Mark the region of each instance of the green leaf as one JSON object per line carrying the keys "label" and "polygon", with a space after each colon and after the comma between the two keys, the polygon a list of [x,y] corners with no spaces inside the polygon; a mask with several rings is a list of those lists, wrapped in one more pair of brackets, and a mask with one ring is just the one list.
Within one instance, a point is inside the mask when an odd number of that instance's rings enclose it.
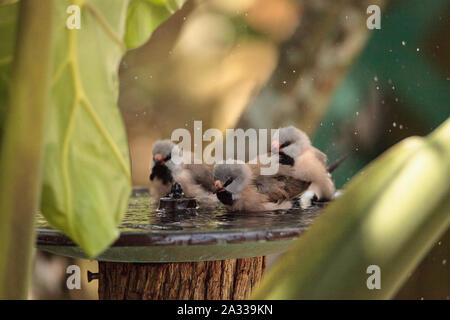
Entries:
{"label": "green leaf", "polygon": [[[450,138],[450,119],[427,138],[408,138],[392,148],[360,172],[347,187],[343,196],[331,204],[308,231],[299,239],[279,262],[269,271],[261,285],[251,298],[258,299],[383,299],[391,298],[427,252],[450,225]],[[368,290],[367,280],[370,275],[365,272],[370,265],[378,265],[381,270],[381,290]]]}
{"label": "green leaf", "polygon": [[127,49],[132,49],[137,47],[146,42],[154,30],[174,12],[180,8],[185,0],[172,1],[162,0],[131,0],[127,13],[125,42]]}
{"label": "green leaf", "polygon": [[[131,189],[130,167],[127,140],[120,112],[117,106],[118,88],[118,66],[126,48],[122,40],[125,36],[125,25],[130,23],[134,15],[126,21],[128,1],[93,0],[79,1],[64,1],[58,0],[56,6],[54,23],[56,32],[51,99],[46,140],[43,191],[41,207],[43,214],[51,225],[61,230],[70,237],[91,257],[98,255],[119,236],[117,227],[127,206],[127,202]],[[144,1],[146,6],[145,14],[152,18],[150,29],[144,18],[133,21],[133,29],[141,41],[147,40],[156,26],[162,21],[157,8],[167,11],[166,7],[158,5],[158,1]],[[70,16],[66,11],[67,7],[73,3],[81,6],[81,28],[70,30],[66,27],[66,19]],[[132,1],[134,7],[140,1]],[[145,30],[145,38],[141,30]]]}
{"label": "green leaf", "polygon": [[81,28],[70,30],[66,27],[66,20],[70,15],[65,12],[71,1],[55,1],[54,21],[55,35],[51,101],[48,111],[43,188],[41,207],[42,213],[53,227],[61,230],[73,240],[91,257],[98,255],[118,236],[117,227],[126,208],[131,188],[129,156],[126,136],[121,115],[117,106],[118,88],[118,67],[124,51],[122,41],[124,32],[127,1],[117,1],[101,0],[84,1],[81,7]]}

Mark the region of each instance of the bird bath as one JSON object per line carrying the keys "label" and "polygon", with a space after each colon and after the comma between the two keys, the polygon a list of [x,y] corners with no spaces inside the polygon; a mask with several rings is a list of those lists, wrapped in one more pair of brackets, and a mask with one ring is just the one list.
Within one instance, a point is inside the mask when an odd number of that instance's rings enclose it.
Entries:
{"label": "bird bath", "polygon": [[[266,255],[285,251],[289,246],[320,212],[321,206],[316,204],[309,210],[294,209],[284,212],[244,213],[228,213],[223,208],[213,212],[200,210],[179,213],[169,212],[158,212],[149,197],[147,189],[135,188],[129,201],[128,209],[119,228],[120,236],[108,249],[96,258],[99,262],[99,274],[94,277],[99,279],[99,299],[241,299],[247,297],[264,272]],[[77,258],[87,258],[81,249],[66,236],[50,227],[40,214],[37,219],[37,247],[55,254]]]}

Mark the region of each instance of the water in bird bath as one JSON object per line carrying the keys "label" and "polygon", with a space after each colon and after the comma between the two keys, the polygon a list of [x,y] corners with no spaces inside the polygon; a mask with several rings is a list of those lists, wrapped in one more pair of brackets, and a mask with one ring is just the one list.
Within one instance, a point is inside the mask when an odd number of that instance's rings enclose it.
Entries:
{"label": "water in bird bath", "polygon": [[[172,212],[157,211],[158,204],[151,200],[147,189],[139,188],[135,188],[132,195],[129,200],[128,208],[119,227],[121,232],[162,232],[175,233],[180,232],[187,233],[229,232],[237,230],[241,231],[246,230],[256,230],[276,228],[299,228],[309,225],[318,214],[321,208],[318,204],[308,209],[291,209],[287,211],[259,212],[227,212],[225,208],[221,206],[214,210],[207,210],[197,209],[195,213],[182,211]],[[40,213],[37,219],[37,229],[47,229],[51,228]]]}

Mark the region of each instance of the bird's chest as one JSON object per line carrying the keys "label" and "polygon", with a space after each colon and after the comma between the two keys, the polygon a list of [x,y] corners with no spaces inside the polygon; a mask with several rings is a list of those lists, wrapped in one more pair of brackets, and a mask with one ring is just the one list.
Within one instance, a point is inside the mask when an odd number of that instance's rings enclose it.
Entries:
{"label": "bird's chest", "polygon": [[286,154],[282,152],[280,152],[279,155],[279,163],[284,165],[293,166],[295,162],[293,158]]}
{"label": "bird's chest", "polygon": [[158,179],[161,180],[164,185],[168,184],[173,182],[173,177],[171,172],[167,166],[163,165],[155,165],[152,169],[152,171],[150,176],[150,180],[153,181],[154,179]]}
{"label": "bird's chest", "polygon": [[232,195],[229,191],[224,191],[217,193],[217,195],[218,198],[223,204],[228,206],[232,206],[234,202]]}

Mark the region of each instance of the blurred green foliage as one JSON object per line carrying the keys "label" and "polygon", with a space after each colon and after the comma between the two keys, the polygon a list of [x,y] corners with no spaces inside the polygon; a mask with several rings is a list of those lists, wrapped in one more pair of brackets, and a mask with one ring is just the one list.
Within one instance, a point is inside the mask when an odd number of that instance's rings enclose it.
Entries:
{"label": "blurred green foliage", "polygon": [[[12,32],[17,29],[17,37],[8,45],[4,45],[2,50],[9,48],[11,56],[14,49],[14,64],[10,58],[10,68],[3,68],[2,73],[6,69],[8,74],[3,79],[11,79],[7,82],[2,82],[2,91],[11,107],[1,106],[7,112],[4,123],[0,156],[0,299],[11,299],[26,298],[31,268],[34,239],[34,214],[38,209],[41,186],[44,131],[44,123],[47,107],[50,78],[52,31],[52,0],[44,0],[38,2],[25,0],[21,3],[20,10],[0,6],[0,10],[5,10],[11,14],[17,14],[21,19],[11,19],[17,21],[17,26],[12,27]],[[10,20],[6,25],[15,25]]]}
{"label": "blurred green foliage", "polygon": [[1,8],[0,13],[0,39],[3,39],[0,42],[0,147],[3,134],[4,123],[7,109],[7,103],[11,77],[11,72],[16,33],[16,18],[18,9],[18,5],[9,5]]}

